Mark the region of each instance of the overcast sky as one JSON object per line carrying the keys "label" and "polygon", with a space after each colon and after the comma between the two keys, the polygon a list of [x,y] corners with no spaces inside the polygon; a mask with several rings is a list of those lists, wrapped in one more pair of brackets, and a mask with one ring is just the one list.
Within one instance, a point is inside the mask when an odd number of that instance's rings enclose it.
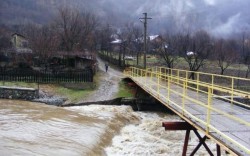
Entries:
{"label": "overcast sky", "polygon": [[99,2],[103,8],[104,8],[102,14],[105,14],[105,10],[110,9],[117,15],[117,20],[122,19],[128,19],[137,22],[139,16],[143,16],[142,13],[147,12],[149,16],[153,18],[149,23],[150,30],[153,31],[168,31],[166,30],[175,31],[179,31],[184,29],[195,30],[204,29],[217,36],[225,36],[229,35],[233,33],[238,33],[242,31],[246,31],[250,29],[250,16],[249,12],[250,0],[100,0]]}
{"label": "overcast sky", "polygon": [[[2,21],[11,20],[15,18],[16,21],[24,21],[29,20],[30,15],[37,23],[37,20],[45,19],[51,16],[51,12],[55,13],[59,5],[71,6],[83,10],[89,9],[97,14],[103,21],[116,26],[121,26],[128,22],[134,22],[134,23],[142,26],[142,23],[138,19],[144,15],[142,13],[147,12],[149,17],[154,18],[149,21],[149,33],[154,34],[168,32],[177,32],[185,30],[194,31],[204,29],[216,36],[227,36],[232,34],[250,30],[250,14],[249,12],[250,0],[0,0],[0,14],[6,14],[2,17]],[[10,4],[20,5],[17,12],[16,6],[12,7],[7,13]],[[40,10],[33,6],[39,6],[44,8]],[[28,12],[33,8],[33,12]],[[4,3],[9,5],[1,5]]]}

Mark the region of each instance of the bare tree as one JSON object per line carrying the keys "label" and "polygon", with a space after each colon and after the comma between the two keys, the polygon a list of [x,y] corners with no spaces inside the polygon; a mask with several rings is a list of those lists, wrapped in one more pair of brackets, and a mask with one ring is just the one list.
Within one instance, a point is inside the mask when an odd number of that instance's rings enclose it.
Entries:
{"label": "bare tree", "polygon": [[3,28],[0,28],[0,52],[6,52],[4,51],[8,49],[11,48],[10,35],[10,34],[7,29]]}
{"label": "bare tree", "polygon": [[143,49],[143,45],[142,40],[139,39],[142,38],[142,33],[143,35],[142,28],[134,25],[132,29],[133,37],[133,45],[136,55],[136,64],[139,65],[139,58],[141,53]]}
{"label": "bare tree", "polygon": [[127,23],[124,28],[125,29],[123,29],[117,34],[119,38],[121,41],[120,45],[119,62],[120,67],[123,63],[125,66],[125,56],[126,54],[131,55],[135,52],[134,41],[136,40],[135,35],[138,35],[133,33],[138,30],[134,30],[136,29],[134,25],[134,23]]}
{"label": "bare tree", "polygon": [[162,40],[161,45],[159,47],[158,51],[160,56],[164,59],[166,63],[168,68],[173,68],[175,63],[176,63],[179,56],[178,53],[178,40],[177,35],[173,36],[175,35],[166,35],[165,38],[165,40]]}
{"label": "bare tree", "polygon": [[97,42],[96,33],[96,29],[98,25],[99,24],[98,19],[93,13],[89,12],[84,12],[81,14],[82,26],[81,24],[82,30],[80,44],[81,45],[80,47],[82,50],[86,48],[87,49],[93,50]]}
{"label": "bare tree", "polygon": [[[180,51],[185,60],[188,64],[190,72],[191,71],[197,71],[205,64],[205,60],[208,59],[209,55],[211,52],[213,48],[210,37],[207,32],[203,31],[199,31],[195,33],[194,36],[189,36],[191,35],[187,33],[186,35],[180,35],[179,37]],[[190,78],[195,79],[195,74],[192,72],[190,76]]]}
{"label": "bare tree", "polygon": [[[85,41],[88,41],[91,37],[89,36],[93,36],[91,34],[95,29],[97,25],[97,19],[95,15],[91,13],[87,12],[84,12],[80,13],[80,11],[73,9],[75,10],[68,8],[62,8],[60,9],[59,10],[59,16],[57,22],[58,27],[60,35],[61,35],[62,43],[62,48],[66,50],[67,51],[73,51],[76,47],[79,48],[83,49],[86,48],[88,42]],[[81,47],[77,47],[79,45]]]}
{"label": "bare tree", "polygon": [[237,52],[237,45],[235,40],[228,40],[220,39],[216,41],[214,48],[214,54],[213,54],[218,63],[218,65],[220,68],[220,74],[223,75],[226,69],[231,65],[238,59]]}
{"label": "bare tree", "polygon": [[60,41],[56,31],[56,28],[52,25],[39,26],[33,25],[27,25],[26,28],[25,33],[29,40],[29,43],[34,52],[38,57],[39,55],[39,60],[43,61],[43,63],[46,63],[47,61],[53,54],[58,49]]}
{"label": "bare tree", "polygon": [[242,37],[242,59],[243,63],[247,66],[247,71],[246,69],[245,77],[248,78],[250,71],[250,39],[248,38],[246,38],[245,32]]}
{"label": "bare tree", "polygon": [[111,28],[110,24],[106,24],[106,25],[100,27],[98,31],[97,32],[98,40],[97,38],[99,45],[100,43],[100,50],[103,52],[105,52],[112,57],[111,48],[111,42],[114,38],[111,36],[114,34],[114,30]]}

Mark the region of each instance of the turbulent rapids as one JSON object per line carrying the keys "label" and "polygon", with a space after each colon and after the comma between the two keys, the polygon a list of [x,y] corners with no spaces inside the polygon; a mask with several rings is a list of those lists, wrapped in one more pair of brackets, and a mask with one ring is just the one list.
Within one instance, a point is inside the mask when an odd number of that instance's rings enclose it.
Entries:
{"label": "turbulent rapids", "polygon": [[[44,104],[24,101],[4,100],[0,100],[0,147],[1,155],[7,156],[10,155],[72,155],[78,156],[87,155],[149,155],[180,155],[182,151],[183,140],[186,132],[166,132],[161,125],[163,121],[176,121],[181,120],[176,115],[152,112],[134,112],[130,106],[124,106],[96,105],[84,106],[66,107],[62,108]],[[197,140],[191,138],[191,144],[197,145]],[[199,155],[206,155],[205,151],[201,150]]]}

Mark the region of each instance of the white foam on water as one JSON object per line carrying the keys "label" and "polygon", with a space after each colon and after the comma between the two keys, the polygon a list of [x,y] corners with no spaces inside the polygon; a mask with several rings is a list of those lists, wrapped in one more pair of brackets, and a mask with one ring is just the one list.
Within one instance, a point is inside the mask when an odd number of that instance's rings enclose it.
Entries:
{"label": "white foam on water", "polygon": [[[166,131],[162,126],[162,122],[169,121],[180,121],[180,118],[176,115],[158,113],[146,112],[134,112],[141,120],[136,124],[129,124],[120,130],[120,134],[114,137],[111,145],[106,148],[105,147],[105,151],[108,156],[119,156],[124,155],[139,156],[143,155],[144,156],[174,156],[182,154],[182,149],[184,142],[185,135],[185,131]],[[189,142],[188,152],[191,152],[195,148],[199,141],[191,131],[191,136]],[[204,147],[201,147],[196,155],[202,155],[206,156],[208,154]],[[215,153],[216,149],[215,147],[215,143],[210,141],[206,141],[211,150]]]}

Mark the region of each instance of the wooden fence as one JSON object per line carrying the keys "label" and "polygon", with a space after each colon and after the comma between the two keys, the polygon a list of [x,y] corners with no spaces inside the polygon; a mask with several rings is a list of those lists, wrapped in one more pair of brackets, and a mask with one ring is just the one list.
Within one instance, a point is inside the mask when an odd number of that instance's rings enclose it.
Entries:
{"label": "wooden fence", "polygon": [[43,83],[51,83],[70,82],[93,82],[93,73],[92,69],[86,69],[79,71],[58,71],[51,73],[53,72],[45,71],[37,71],[21,69],[17,69],[15,70],[8,71],[6,70],[0,70],[0,81],[13,81],[24,82]]}

